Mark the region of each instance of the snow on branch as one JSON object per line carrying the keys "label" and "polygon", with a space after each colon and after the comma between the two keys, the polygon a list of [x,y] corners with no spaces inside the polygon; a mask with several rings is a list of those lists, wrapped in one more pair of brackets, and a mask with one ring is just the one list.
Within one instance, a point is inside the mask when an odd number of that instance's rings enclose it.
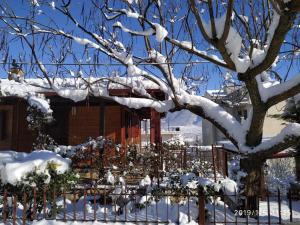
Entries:
{"label": "snow on branch", "polygon": [[195,106],[200,108],[203,111],[202,116],[223,130],[224,131],[225,129],[227,133],[235,143],[234,144],[238,146],[243,146],[245,143],[246,129],[229,113],[218,104],[206,98],[199,96],[195,95],[191,95],[186,93],[179,96],[179,102],[183,105]]}
{"label": "snow on branch", "polygon": [[207,60],[217,64],[218,65],[225,67],[227,67],[226,63],[216,55],[208,54],[207,55],[207,51],[203,51],[196,48],[196,46],[193,46],[192,42],[186,41],[180,41],[175,39],[167,38],[166,39],[166,40],[180,48],[200,57]]}
{"label": "snow on branch", "polygon": [[272,18],[271,23],[267,32],[267,38],[265,43],[263,49],[259,49],[255,48],[253,49],[252,62],[251,68],[255,67],[264,61],[267,55],[268,50],[269,51],[272,40],[275,38],[274,35],[279,23],[280,19],[280,15],[274,10],[273,9],[273,14]]}
{"label": "snow on branch", "polygon": [[117,27],[121,29],[122,29],[123,32],[130,33],[131,35],[144,36],[150,36],[154,34],[155,32],[156,31],[151,28],[147,30],[143,31],[138,31],[132,30],[128,28],[125,27],[122,23],[118,21],[119,22],[114,23],[113,27]]}
{"label": "snow on branch", "polygon": [[253,154],[258,153],[267,155],[274,154],[288,148],[296,143],[295,140],[299,140],[300,134],[300,124],[296,123],[291,123],[281,130],[281,132],[272,138],[268,140],[263,142],[255,148],[251,149],[249,147],[245,147],[245,148],[240,150],[244,153],[251,154]]}
{"label": "snow on branch", "polygon": [[111,98],[115,101],[122,105],[128,106],[129,108],[140,109],[145,107],[149,107],[153,108],[158,112],[167,112],[171,109],[174,108],[174,104],[172,100],[167,100],[163,101],[148,99],[143,98],[125,97],[120,97],[112,96]]}
{"label": "snow on branch", "polygon": [[277,81],[261,81],[260,77],[262,76],[260,75],[256,77],[256,78],[260,95],[263,102],[268,103],[270,107],[271,106],[277,103],[295,95],[300,92],[300,73],[296,75],[291,79],[282,83],[280,83]]}

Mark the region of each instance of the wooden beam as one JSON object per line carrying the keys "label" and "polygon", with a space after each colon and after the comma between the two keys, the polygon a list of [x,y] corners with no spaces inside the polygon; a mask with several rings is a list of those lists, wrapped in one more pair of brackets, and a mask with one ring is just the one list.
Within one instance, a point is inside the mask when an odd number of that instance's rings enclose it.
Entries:
{"label": "wooden beam", "polygon": [[150,124],[150,140],[151,144],[161,144],[162,140],[161,135],[161,128],[160,113],[159,113],[153,109],[151,109]]}

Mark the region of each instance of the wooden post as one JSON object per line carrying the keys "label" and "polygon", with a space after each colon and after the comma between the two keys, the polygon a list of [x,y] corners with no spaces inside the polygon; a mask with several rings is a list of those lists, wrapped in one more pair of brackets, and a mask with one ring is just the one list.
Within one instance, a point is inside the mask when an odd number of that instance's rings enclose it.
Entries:
{"label": "wooden post", "polygon": [[199,225],[205,225],[205,198],[204,193],[202,187],[199,187],[198,192],[198,205],[199,209],[198,222]]}
{"label": "wooden post", "polygon": [[154,144],[159,145],[161,142],[161,128],[160,117],[160,113],[159,113],[155,110],[151,108],[151,110],[150,115],[151,113],[150,122],[150,140],[151,144]]}
{"label": "wooden post", "polygon": [[161,154],[163,154],[163,153],[160,148],[161,148],[161,131],[160,114],[155,110],[151,108],[150,115],[150,142],[151,144],[155,144],[155,151],[157,154],[157,164],[155,170],[155,175],[158,180],[158,187],[160,183],[159,180],[160,175],[159,173],[159,169],[163,167],[161,158]]}
{"label": "wooden post", "polygon": [[213,164],[214,178],[215,183],[217,181],[216,176],[216,169],[215,154],[214,147],[212,144],[212,162]]}

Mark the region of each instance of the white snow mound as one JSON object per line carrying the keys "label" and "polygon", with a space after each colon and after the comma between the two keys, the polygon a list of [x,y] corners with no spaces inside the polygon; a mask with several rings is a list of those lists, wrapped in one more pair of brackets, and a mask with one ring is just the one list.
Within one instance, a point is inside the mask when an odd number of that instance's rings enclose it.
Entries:
{"label": "white snow mound", "polygon": [[0,158],[5,160],[0,160],[0,169],[1,181],[4,185],[8,183],[14,185],[22,181],[22,180],[28,173],[36,171],[39,174],[48,174],[49,165],[50,163],[54,167],[58,174],[62,174],[66,172],[69,168],[71,160],[63,158],[59,155],[53,152],[45,150],[41,150],[39,151],[35,151],[26,155],[25,153],[20,154],[12,154],[14,153],[9,151],[5,152],[0,152]]}

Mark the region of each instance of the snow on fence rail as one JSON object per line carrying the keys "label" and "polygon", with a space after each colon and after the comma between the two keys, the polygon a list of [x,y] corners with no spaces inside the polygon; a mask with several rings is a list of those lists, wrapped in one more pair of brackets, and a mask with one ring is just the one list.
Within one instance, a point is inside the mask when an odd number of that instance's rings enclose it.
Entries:
{"label": "snow on fence rail", "polygon": [[15,224],[28,224],[34,220],[81,221],[119,222],[120,223],[129,222],[137,224],[165,224],[169,223],[187,225],[198,224],[202,225],[207,224],[273,224],[283,224],[287,222],[300,222],[300,201],[294,199],[291,192],[287,195],[281,195],[280,191],[276,194],[267,194],[265,198],[259,198],[259,206],[257,210],[251,210],[235,208],[229,208],[228,199],[238,199],[236,193],[229,196],[225,196],[221,194],[214,194],[204,195],[200,189],[183,193],[175,193],[170,190],[158,191],[154,193],[140,193],[132,191],[129,187],[125,187],[108,185],[93,187],[83,187],[70,190],[40,189],[34,187],[29,191],[21,193],[12,193],[11,190],[3,189],[1,194],[2,198],[2,204],[0,207],[4,224],[10,223]]}

